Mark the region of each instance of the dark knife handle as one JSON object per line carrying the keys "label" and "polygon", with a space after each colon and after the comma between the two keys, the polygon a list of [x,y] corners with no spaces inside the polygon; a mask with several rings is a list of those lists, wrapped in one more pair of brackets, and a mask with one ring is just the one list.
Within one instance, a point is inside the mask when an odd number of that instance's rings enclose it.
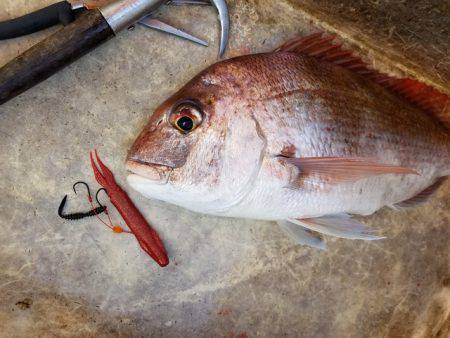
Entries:
{"label": "dark knife handle", "polygon": [[60,23],[67,25],[75,20],[75,11],[72,10],[71,4],[66,1],[62,1],[51,5],[47,7],[17,18],[2,22],[0,22],[0,40],[10,39],[37,32]]}
{"label": "dark knife handle", "polygon": [[2,104],[48,78],[60,70],[115,35],[113,31],[98,9],[94,9],[83,13],[72,23],[64,27],[55,33],[31,48],[21,55],[11,61],[0,69],[0,104]]}

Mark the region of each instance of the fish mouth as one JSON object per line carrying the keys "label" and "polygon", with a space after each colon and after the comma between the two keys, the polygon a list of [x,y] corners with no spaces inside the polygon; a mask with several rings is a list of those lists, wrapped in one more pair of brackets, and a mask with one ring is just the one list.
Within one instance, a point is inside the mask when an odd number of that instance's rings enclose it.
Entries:
{"label": "fish mouth", "polygon": [[165,184],[167,183],[172,172],[173,168],[169,166],[155,163],[143,162],[138,161],[134,160],[127,160],[126,165],[126,169],[133,174],[160,184]]}

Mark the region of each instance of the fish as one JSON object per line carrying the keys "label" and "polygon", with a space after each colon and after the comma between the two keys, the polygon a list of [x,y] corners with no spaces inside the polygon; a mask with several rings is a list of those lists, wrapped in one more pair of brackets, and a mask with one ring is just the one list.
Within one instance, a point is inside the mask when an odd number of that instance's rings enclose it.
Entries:
{"label": "fish", "polygon": [[292,39],[274,51],[237,57],[215,63],[201,72],[156,109],[128,152],[126,166],[130,174],[127,179],[130,186],[148,198],[160,200],[200,213],[218,216],[274,221],[298,243],[321,249],[326,249],[324,235],[350,239],[375,240],[384,238],[378,230],[367,226],[353,216],[369,216],[384,207],[399,209],[414,207],[427,201],[450,174],[450,106],[448,96],[417,80],[396,78],[377,72],[348,50],[333,42],[334,37],[317,33],[309,36]]}

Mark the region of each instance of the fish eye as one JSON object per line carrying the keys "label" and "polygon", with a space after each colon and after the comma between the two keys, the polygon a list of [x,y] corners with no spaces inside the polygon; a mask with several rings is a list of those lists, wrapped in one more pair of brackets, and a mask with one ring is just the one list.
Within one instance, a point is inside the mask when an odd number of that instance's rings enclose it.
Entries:
{"label": "fish eye", "polygon": [[186,101],[177,105],[175,109],[171,112],[169,117],[169,121],[171,125],[183,133],[190,133],[195,129],[202,123],[203,117],[202,113],[199,107],[194,102],[190,101]]}

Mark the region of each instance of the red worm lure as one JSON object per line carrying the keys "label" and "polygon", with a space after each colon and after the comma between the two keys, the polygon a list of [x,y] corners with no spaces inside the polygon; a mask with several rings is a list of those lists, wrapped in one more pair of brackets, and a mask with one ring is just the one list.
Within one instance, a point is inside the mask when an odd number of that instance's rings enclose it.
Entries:
{"label": "red worm lure", "polygon": [[96,179],[101,186],[105,188],[111,202],[118,211],[131,231],[135,236],[143,250],[148,254],[162,267],[167,266],[169,261],[165,248],[157,232],[151,227],[123,189],[116,182],[113,174],[100,159],[95,149],[95,158],[99,168],[96,164],[92,152],[90,154],[91,165]]}

